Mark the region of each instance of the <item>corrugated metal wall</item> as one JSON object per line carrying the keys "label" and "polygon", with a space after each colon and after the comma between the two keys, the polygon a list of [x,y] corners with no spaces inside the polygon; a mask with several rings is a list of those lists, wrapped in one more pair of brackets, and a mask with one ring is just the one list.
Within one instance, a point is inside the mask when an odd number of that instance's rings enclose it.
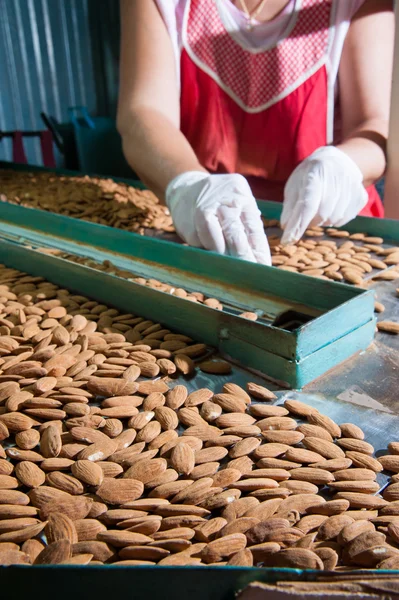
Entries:
{"label": "corrugated metal wall", "polygon": [[[119,0],[0,0],[0,130],[33,130],[45,128],[39,115],[42,110],[62,122],[67,121],[67,110],[69,106],[85,105],[93,115],[114,116],[116,107],[119,43]],[[32,138],[25,142],[28,160],[32,164],[42,164],[39,142]],[[11,160],[11,140],[3,139],[0,143],[0,160]]]}

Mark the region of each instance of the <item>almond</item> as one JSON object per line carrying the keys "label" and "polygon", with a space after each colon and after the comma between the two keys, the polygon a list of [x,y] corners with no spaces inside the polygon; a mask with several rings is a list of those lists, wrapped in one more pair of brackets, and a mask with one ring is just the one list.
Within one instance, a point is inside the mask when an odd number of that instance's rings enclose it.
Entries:
{"label": "almond", "polygon": [[96,519],[91,519],[88,518],[75,521],[74,524],[79,542],[83,541],[87,541],[96,540],[98,533],[106,530],[106,527]]}
{"label": "almond", "polygon": [[318,494],[318,487],[314,484],[306,481],[296,480],[291,480],[287,481],[281,481],[280,486],[290,491],[291,494]]}
{"label": "almond", "polygon": [[160,424],[163,430],[168,430],[172,429],[173,430],[177,428],[179,424],[179,421],[175,411],[170,408],[166,406],[162,406],[155,409],[155,417]]}
{"label": "almond", "polygon": [[195,505],[201,503],[207,496],[209,491],[213,484],[212,478],[202,478],[192,483],[187,487],[186,487],[179,492],[172,498],[172,502],[178,504],[182,503]]}
{"label": "almond", "polygon": [[278,509],[282,503],[282,499],[277,498],[275,499],[267,500],[249,508],[242,516],[259,518],[259,520],[264,521],[270,518]]}
{"label": "almond", "polygon": [[129,395],[133,394],[138,390],[138,385],[134,382],[127,381],[126,379],[120,379],[101,377],[90,377],[87,384],[87,389],[93,394],[104,397]]}
{"label": "almond", "polygon": [[311,514],[303,517],[300,520],[296,525],[296,528],[301,530],[305,535],[311,532],[315,532],[328,518],[328,517],[324,515],[316,514],[315,515]]}
{"label": "almond", "polygon": [[232,369],[232,365],[226,361],[220,360],[209,360],[199,363],[200,370],[206,373],[222,375],[231,373]]}
{"label": "almond", "polygon": [[79,495],[84,493],[84,487],[80,481],[74,477],[65,473],[57,471],[52,471],[46,475],[46,483],[50,486],[68,494],[75,495]]}
{"label": "almond", "polygon": [[195,371],[195,364],[192,359],[184,354],[180,353],[174,356],[174,362],[178,371],[179,371],[184,375],[189,375]]}
{"label": "almond", "polygon": [[[336,459],[345,458],[345,453],[340,447],[333,443],[319,438],[307,437],[303,439],[303,444],[306,448],[315,452],[327,459]],[[314,462],[322,462],[322,457],[317,461],[311,461]]]}
{"label": "almond", "polygon": [[47,523],[40,523],[40,522],[33,525],[30,525],[21,529],[0,534],[0,543],[12,542],[15,543],[20,544],[26,541],[39,535],[44,528]]}
{"label": "almond", "polygon": [[40,450],[42,455],[46,458],[58,457],[62,447],[62,443],[60,433],[56,426],[49,426],[42,432],[40,442]]}
{"label": "almond", "polygon": [[203,441],[207,441],[219,436],[221,436],[223,432],[218,428],[213,426],[207,425],[201,426],[203,425],[193,426],[189,427],[183,432],[183,436],[192,436],[197,438]]}
{"label": "almond", "polygon": [[354,451],[346,451],[346,457],[351,460],[356,467],[365,468],[369,469],[377,473],[383,470],[383,466],[381,462],[382,457],[378,460],[372,457],[362,453]]}
{"label": "almond", "polygon": [[164,473],[167,468],[167,461],[161,457],[157,459],[147,459],[139,460],[125,472],[124,477],[142,482],[143,484],[147,484]]}
{"label": "almond", "polygon": [[53,513],[48,516],[48,521],[45,528],[45,532],[48,544],[64,539],[68,540],[72,544],[77,542],[78,538],[74,522],[67,516],[61,513]]}
{"label": "almond", "polygon": [[0,504],[0,520],[6,519],[23,518],[35,517],[37,514],[37,509],[32,506],[21,505],[15,504]]}
{"label": "almond", "polygon": [[346,480],[344,481],[333,482],[328,485],[335,491],[342,491],[357,492],[365,494],[373,494],[379,491],[380,485],[374,481],[366,480],[365,481],[359,480],[351,481]]}
{"label": "almond", "polygon": [[319,514],[329,516],[340,514],[346,511],[349,507],[349,501],[345,500],[332,500],[324,503],[319,506],[315,506],[309,507],[307,512],[310,514]]}
{"label": "almond", "polygon": [[243,474],[250,473],[252,470],[253,464],[254,464],[252,460],[247,456],[243,456],[233,460],[229,461],[226,465],[227,468],[233,468],[238,470]]}
{"label": "almond", "polygon": [[29,461],[20,461],[15,467],[15,473],[18,479],[21,483],[27,487],[31,488],[35,488],[40,486],[44,483],[45,479],[45,474],[36,464]]}
{"label": "almond", "polygon": [[349,500],[351,508],[355,508],[378,509],[384,507],[388,502],[382,498],[378,496],[363,493],[351,492],[338,492],[335,496],[335,498],[340,499],[344,499]]}
{"label": "almond", "polygon": [[132,479],[122,479],[104,478],[103,482],[97,490],[97,494],[101,499],[110,504],[123,504],[139,498],[142,494],[144,490],[143,482]]}
{"label": "almond", "polygon": [[216,420],[221,414],[222,410],[221,406],[213,402],[209,401],[205,401],[201,406],[200,413],[201,417],[207,421],[207,422],[211,422]]}
{"label": "almond", "polygon": [[375,481],[376,477],[376,473],[374,471],[367,469],[355,468],[349,469],[351,470],[346,469],[337,471],[334,472],[334,476],[336,481],[354,481],[361,480],[365,481],[367,480],[371,481]]}
{"label": "almond", "polygon": [[89,513],[93,499],[83,496],[72,496],[68,499],[60,500],[46,503],[40,510],[40,519],[48,519],[49,515],[56,512],[64,514],[74,520],[85,518]]}
{"label": "almond", "polygon": [[192,448],[186,443],[181,442],[176,445],[172,451],[170,460],[171,464],[176,471],[184,475],[189,475],[194,468],[195,464],[195,454]]}
{"label": "almond", "polygon": [[97,538],[99,541],[103,541],[116,547],[122,548],[127,546],[148,544],[153,541],[152,538],[139,533],[131,532],[128,531],[110,530],[98,532]]}
{"label": "almond", "polygon": [[[260,446],[254,451],[253,455],[255,459],[270,458],[276,458],[284,454],[289,448],[288,444],[271,443],[267,443]],[[253,439],[252,437],[247,439]]]}
{"label": "almond", "polygon": [[202,464],[208,462],[219,461],[223,459],[227,455],[228,451],[225,447],[220,447],[214,446],[216,447],[212,447],[204,448],[195,452],[195,465]]}
{"label": "almond", "polygon": [[182,406],[185,402],[187,398],[188,394],[187,388],[182,385],[176,385],[173,389],[169,390],[166,396],[166,405],[173,410],[176,410]]}
{"label": "almond", "polygon": [[255,423],[255,419],[248,414],[229,412],[231,413],[223,414],[215,420],[215,425],[221,428],[226,428],[246,426],[250,426]]}
{"label": "almond", "polygon": [[[33,429],[29,429],[22,432],[17,433],[15,436],[15,441],[18,447],[24,450],[30,450],[36,447],[40,440],[40,434],[38,430]],[[0,427],[1,430],[1,424]]]}
{"label": "almond", "polygon": [[101,484],[104,478],[104,474],[102,468],[97,464],[89,460],[77,460],[71,467],[72,474],[78,479],[88,485],[97,487]]}
{"label": "almond", "polygon": [[310,467],[299,468],[291,469],[290,472],[291,478],[309,482],[318,485],[324,485],[329,483],[333,481],[334,479],[333,475],[328,471],[321,469],[314,468]]}
{"label": "almond", "polygon": [[364,532],[369,531],[375,531],[375,527],[370,521],[364,520],[359,520],[345,526],[340,532],[337,538],[338,543],[344,546],[348,544],[359,535]]}
{"label": "almond", "polygon": [[38,540],[34,539],[30,539],[23,543],[21,547],[21,551],[29,556],[31,564],[33,563],[37,556],[42,551],[44,547],[43,543]]}
{"label": "almond", "polygon": [[323,456],[317,453],[310,450],[298,448],[294,448],[290,447],[287,451],[284,456],[288,461],[296,462],[301,463],[312,463],[323,460]]}
{"label": "almond", "polygon": [[327,430],[333,438],[337,438],[341,437],[341,431],[338,425],[330,418],[317,412],[313,412],[307,416],[308,421],[312,424],[323,428]]}
{"label": "almond", "polygon": [[9,566],[7,565],[26,564],[30,564],[30,557],[26,554],[17,550],[7,550],[0,553],[0,565]]}
{"label": "almond", "polygon": [[73,555],[88,553],[93,555],[94,560],[100,561],[101,563],[110,561],[116,557],[114,549],[110,546],[104,542],[96,541],[83,541],[77,543],[73,545],[72,549]]}
{"label": "almond", "polygon": [[347,526],[353,523],[353,519],[349,516],[344,514],[338,514],[330,517],[321,524],[318,531],[317,539],[325,541],[333,540],[337,538],[342,530]]}
{"label": "almond", "polygon": [[247,391],[251,396],[264,401],[270,401],[276,399],[277,397],[275,394],[265,387],[252,382],[248,382],[246,388]]}
{"label": "almond", "polygon": [[297,430],[304,434],[305,437],[320,438],[330,442],[334,441],[329,432],[325,429],[316,425],[313,425],[306,423],[297,427]]}
{"label": "almond", "polygon": [[14,469],[14,466],[9,461],[2,459],[0,459],[0,474],[3,475],[11,475]]}
{"label": "almond", "polygon": [[271,416],[273,417],[268,417],[261,420],[257,422],[257,426],[262,430],[293,430],[297,428],[297,424],[295,420],[289,417]]}
{"label": "almond", "polygon": [[78,460],[86,460],[94,462],[105,460],[115,453],[117,449],[117,442],[105,436],[105,439],[99,442],[92,444],[78,454]]}
{"label": "almond", "polygon": [[9,490],[18,488],[19,487],[19,483],[17,479],[16,478],[9,475],[1,475],[0,473],[0,490],[4,490],[9,489]]}
{"label": "almond", "polygon": [[250,404],[251,403],[251,399],[250,397],[245,390],[238,385],[234,383],[228,382],[223,385],[223,393],[232,394],[236,396],[238,396],[244,400],[246,404]]}
{"label": "almond", "polygon": [[191,471],[190,475],[190,479],[195,480],[200,479],[204,477],[212,477],[218,471],[220,466],[218,462],[208,462],[197,466]]}
{"label": "almond", "polygon": [[286,430],[268,431],[264,430],[262,433],[262,437],[268,442],[285,444],[289,446],[295,445],[302,441],[304,437],[303,434],[297,431],[284,431]]}
{"label": "almond", "polygon": [[398,501],[399,499],[399,483],[395,483],[390,485],[386,488],[385,489],[383,493],[383,497],[384,499],[390,501],[388,502]]}
{"label": "almond", "polygon": [[6,453],[9,458],[19,461],[23,461],[27,460],[33,462],[43,462],[43,456],[36,452],[31,450],[21,450],[15,447],[5,449]]}
{"label": "almond", "polygon": [[10,432],[15,433],[21,432],[30,429],[34,423],[32,419],[26,415],[16,412],[9,412],[4,414],[0,414],[0,422],[7,427]]}
{"label": "almond", "polygon": [[364,440],[364,432],[357,426],[351,423],[345,423],[340,425],[342,436],[346,438],[352,438],[360,440]]}
{"label": "almond", "polygon": [[69,540],[65,539],[54,542],[45,547],[36,558],[34,562],[35,565],[46,564],[59,564],[66,560],[70,558],[72,549]]}
{"label": "almond", "polygon": [[246,402],[242,397],[228,393],[221,393],[213,396],[213,401],[220,406],[226,412],[234,412],[245,413],[246,409]]}
{"label": "almond", "polygon": [[303,548],[289,548],[276,553],[271,554],[270,562],[274,567],[285,568],[323,570],[324,566],[322,561],[316,553],[310,550]]}
{"label": "almond", "polygon": [[229,557],[245,548],[247,541],[245,535],[238,533],[234,533],[209,542],[202,552],[201,555],[203,561],[207,563],[215,562],[219,562],[222,558]]}
{"label": "almond", "polygon": [[321,461],[317,463],[313,463],[308,466],[320,469],[324,469],[328,471],[333,472],[340,471],[344,469],[348,469],[352,465],[352,461],[347,458],[339,458],[335,459],[329,459]]}
{"label": "almond", "polygon": [[317,409],[306,404],[300,401],[293,399],[286,399],[284,402],[284,407],[291,413],[301,417],[307,417],[313,413],[318,413]]}
{"label": "almond", "polygon": [[399,473],[399,455],[386,455],[379,457],[378,461],[382,466],[385,470],[396,473]]}
{"label": "almond", "polygon": [[358,452],[372,455],[374,452],[374,447],[370,444],[362,440],[357,439],[353,438],[343,438],[343,437],[336,441],[340,446],[346,450],[354,451]]}
{"label": "almond", "polygon": [[229,456],[234,459],[251,454],[256,448],[260,445],[261,441],[259,438],[253,437],[248,437],[243,439],[238,442],[231,448],[229,452]]}

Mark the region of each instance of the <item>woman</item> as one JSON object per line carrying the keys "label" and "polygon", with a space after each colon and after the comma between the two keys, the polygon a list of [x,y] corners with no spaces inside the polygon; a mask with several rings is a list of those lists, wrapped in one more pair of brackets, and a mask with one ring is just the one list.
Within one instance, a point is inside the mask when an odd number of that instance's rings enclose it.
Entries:
{"label": "woman", "polygon": [[393,0],[134,0],[121,0],[122,41],[121,46],[121,80],[118,123],[127,160],[149,188],[166,201],[178,232],[188,244],[270,265],[270,255],[255,198],[284,201],[281,222],[284,229],[283,243],[299,240],[309,225],[343,225],[358,214],[383,216],[383,206],[373,185],[383,174],[386,166],[385,149],[388,127],[394,32]]}

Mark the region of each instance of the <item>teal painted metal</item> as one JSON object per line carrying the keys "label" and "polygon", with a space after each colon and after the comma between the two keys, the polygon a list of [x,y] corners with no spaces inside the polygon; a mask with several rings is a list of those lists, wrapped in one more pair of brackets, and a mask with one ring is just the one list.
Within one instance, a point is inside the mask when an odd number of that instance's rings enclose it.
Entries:
{"label": "teal painted metal", "polygon": [[[37,239],[58,246],[59,239],[70,240],[79,245],[83,256],[91,252],[86,240],[90,240],[90,246],[105,252],[99,259],[110,258],[114,263],[117,256],[133,259],[136,263],[162,265],[166,270],[166,278],[173,282],[174,273],[178,272],[190,275],[191,284],[202,290],[207,282],[212,294],[223,299],[223,288],[228,289],[230,297],[241,290],[245,290],[248,297],[266,312],[274,306],[274,314],[292,308],[318,318],[291,332],[268,325],[268,333],[256,323],[246,322],[253,344],[291,360],[299,360],[369,321],[373,314],[373,293],[349,286],[339,285],[329,281],[319,281],[296,274],[241,261],[237,259],[134,234],[120,230],[14,205],[2,203],[0,207],[0,219],[8,225],[3,233],[7,234],[11,224],[21,227],[29,240],[31,230],[38,231],[46,237]],[[225,314],[218,311],[221,319],[226,318]]]}
{"label": "teal painted metal", "polygon": [[[282,355],[276,344],[281,340],[292,343],[296,340],[296,333],[252,322],[221,311],[214,310],[200,304],[185,301],[169,294],[165,294],[124,279],[46,254],[33,251],[17,243],[0,238],[0,260],[8,265],[35,275],[41,275],[57,284],[93,298],[104,303],[116,306],[122,310],[163,322],[167,326],[215,347],[243,364],[296,388],[302,387],[355,352],[367,347],[373,338],[374,330],[374,317],[369,317],[366,322],[339,339],[330,340],[306,356],[291,358]],[[360,295],[355,301],[362,300]]]}
{"label": "teal painted metal", "polygon": [[26,567],[22,566],[0,567],[0,574],[3,597],[19,600],[30,595],[32,590],[40,587],[40,600],[53,600],[55,588],[57,592],[57,600],[69,600],[73,589],[73,600],[87,600],[87,598],[108,599],[114,597],[116,592],[127,597],[131,600],[209,600],[234,600],[235,594],[252,582],[257,581],[272,583],[283,580],[313,579],[318,573],[311,571],[305,572],[301,570],[234,567],[196,567],[140,566],[134,567],[106,565],[102,566],[90,566],[45,565],[38,567],[33,566]]}

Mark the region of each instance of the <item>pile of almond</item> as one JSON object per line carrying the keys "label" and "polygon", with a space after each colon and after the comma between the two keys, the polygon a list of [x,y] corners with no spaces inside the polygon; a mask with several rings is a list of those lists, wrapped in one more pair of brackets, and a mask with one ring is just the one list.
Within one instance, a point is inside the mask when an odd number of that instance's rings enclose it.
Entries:
{"label": "pile of almond", "polygon": [[[249,382],[245,390],[234,383],[225,383],[220,393],[204,388],[189,392],[183,374],[192,375],[197,365],[207,373],[230,373],[231,364],[208,356],[208,348],[146,319],[110,308],[36,277],[0,266],[0,564],[234,565],[342,570],[364,568],[399,569],[399,442],[391,442],[388,455],[376,459],[360,428],[352,424],[338,424],[306,404],[289,398],[279,407],[270,403],[277,397],[264,386]],[[376,476],[383,470],[394,475],[381,496]]]}
{"label": "pile of almond", "polygon": [[39,209],[63,215],[144,234],[146,229],[153,229],[168,232],[175,232],[172,220],[166,207],[160,205],[156,196],[148,190],[142,190],[108,179],[85,176],[76,177],[62,176],[53,173],[41,172],[34,173],[30,172],[7,170],[2,169],[0,173],[0,201],[8,202],[31,208]]}
{"label": "pile of almond", "polygon": [[[280,242],[280,237],[275,235],[268,235],[272,256],[272,264],[283,270],[305,274],[310,276],[363,286],[367,277],[373,280],[384,280],[391,281],[399,278],[399,246],[382,247],[384,240],[380,237],[370,236],[365,233],[353,233],[343,230],[332,228],[313,227],[305,232],[304,238],[297,243],[283,246]],[[274,228],[279,226],[278,220],[263,219],[266,235],[269,228]]]}

